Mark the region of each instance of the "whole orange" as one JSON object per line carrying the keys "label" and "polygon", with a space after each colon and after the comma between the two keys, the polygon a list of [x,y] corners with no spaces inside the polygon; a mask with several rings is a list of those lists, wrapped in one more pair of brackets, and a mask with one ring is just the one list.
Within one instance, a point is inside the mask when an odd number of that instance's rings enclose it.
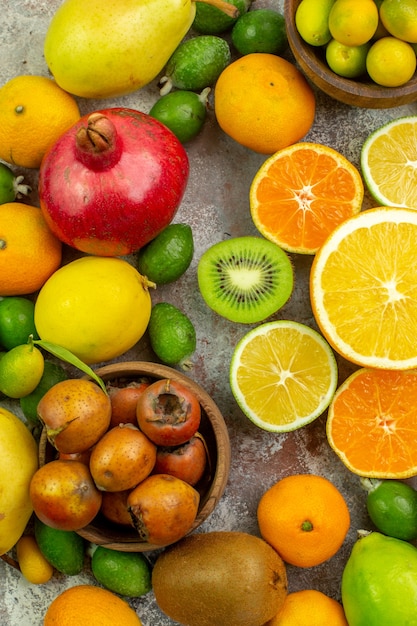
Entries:
{"label": "whole orange", "polygon": [[69,378],[54,385],[47,391],[38,403],[37,410],[39,418],[46,428],[46,433],[49,441],[59,452],[68,453],[79,453],[88,450],[102,437],[109,427],[111,414],[111,405],[109,397],[98,385],[88,379],[75,379]]}
{"label": "whole orange", "polygon": [[44,617],[44,626],[115,626],[119,624],[125,626],[141,626],[142,622],[127,602],[111,591],[92,585],[75,585],[60,593],[52,602],[48,608]]}
{"label": "whole orange", "polygon": [[307,589],[288,594],[281,608],[276,616],[264,626],[295,626],[308,624],[308,626],[322,626],[326,624],[333,626],[348,626],[342,605],[336,600],[317,590],[311,589]]}
{"label": "whole orange", "polygon": [[257,511],[258,523],[261,535],[268,543],[274,547],[285,562],[301,567],[310,567],[318,565],[331,558],[342,545],[350,526],[350,514],[344,498],[338,489],[326,478],[311,474],[297,474],[284,477],[268,489],[259,500]]}
{"label": "whole orange", "polygon": [[313,90],[299,70],[290,62],[276,55],[264,53],[252,53],[243,56],[227,66],[219,77],[214,90],[214,105],[216,118],[223,131],[239,143],[259,153],[271,154],[298,141],[308,133],[314,121],[315,113],[315,98]]}
{"label": "whole orange", "polygon": [[17,202],[0,204],[0,296],[28,295],[41,288],[46,281],[60,265],[62,258],[62,244],[52,233],[47,225],[39,208]]}

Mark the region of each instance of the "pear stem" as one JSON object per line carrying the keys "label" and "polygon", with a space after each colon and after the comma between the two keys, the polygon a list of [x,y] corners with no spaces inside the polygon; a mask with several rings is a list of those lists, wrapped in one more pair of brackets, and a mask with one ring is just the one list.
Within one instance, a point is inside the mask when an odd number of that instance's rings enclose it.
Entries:
{"label": "pear stem", "polygon": [[223,0],[197,0],[207,4],[213,6],[232,18],[237,18],[239,15],[239,9],[232,4]]}

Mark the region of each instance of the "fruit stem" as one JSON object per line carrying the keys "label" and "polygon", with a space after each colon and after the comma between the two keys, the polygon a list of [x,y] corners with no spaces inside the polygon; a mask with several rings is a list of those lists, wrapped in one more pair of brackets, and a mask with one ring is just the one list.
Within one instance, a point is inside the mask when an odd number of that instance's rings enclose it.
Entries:
{"label": "fruit stem", "polygon": [[26,184],[23,184],[24,177],[23,175],[19,175],[14,179],[13,184],[13,190],[15,194],[16,198],[30,194],[32,190],[30,186]]}
{"label": "fruit stem", "polygon": [[198,0],[206,4],[213,6],[232,18],[237,18],[239,15],[239,9],[233,5],[223,0]]}
{"label": "fruit stem", "polygon": [[360,480],[361,486],[366,492],[370,493],[376,489],[382,482],[381,480],[373,478],[361,477]]}

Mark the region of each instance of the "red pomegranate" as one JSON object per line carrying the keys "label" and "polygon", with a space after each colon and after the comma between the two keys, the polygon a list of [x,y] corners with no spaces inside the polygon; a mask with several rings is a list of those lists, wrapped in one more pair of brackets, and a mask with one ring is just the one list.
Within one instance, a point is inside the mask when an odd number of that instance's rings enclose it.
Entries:
{"label": "red pomegranate", "polygon": [[172,221],[184,194],[188,179],[189,163],[187,155],[182,145],[173,133],[157,120],[144,113],[120,107],[101,110],[86,115],[61,136],[45,155],[39,172],[39,193],[41,209],[52,232],[64,243],[83,252],[103,256],[119,256],[132,253],[150,241]]}

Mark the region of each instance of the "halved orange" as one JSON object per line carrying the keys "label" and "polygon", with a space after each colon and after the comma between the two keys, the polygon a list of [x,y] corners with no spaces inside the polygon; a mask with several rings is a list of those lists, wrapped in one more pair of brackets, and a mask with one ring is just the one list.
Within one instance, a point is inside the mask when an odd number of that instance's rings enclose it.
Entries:
{"label": "halved orange", "polygon": [[315,254],[336,226],[361,210],[364,193],[364,187],[360,173],[350,161],[337,151],[327,146],[315,143],[301,142],[280,150],[266,160],[255,175],[250,188],[250,208],[253,222],[262,235],[287,251],[303,254]]}
{"label": "halved orange", "polygon": [[360,476],[384,479],[394,478],[400,479],[417,475],[417,370],[401,371],[360,368],[348,377],[336,392],[329,406],[326,430],[329,443],[331,447],[350,471]]}
{"label": "halved orange", "polygon": [[347,220],[332,233],[315,257],[312,265],[310,279],[310,298],[315,318],[323,334],[336,351],[348,360],[361,366],[385,369],[412,369],[417,367],[417,211],[409,209],[378,207],[363,212]]}

